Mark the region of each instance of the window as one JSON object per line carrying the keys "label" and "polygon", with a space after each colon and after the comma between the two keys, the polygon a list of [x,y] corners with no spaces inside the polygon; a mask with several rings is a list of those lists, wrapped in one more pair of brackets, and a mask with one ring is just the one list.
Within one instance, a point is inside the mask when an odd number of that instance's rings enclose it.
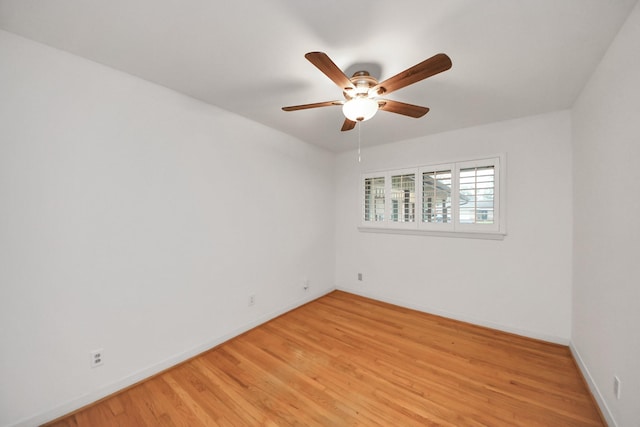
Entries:
{"label": "window", "polygon": [[501,176],[500,172],[501,162],[504,169],[504,156],[493,158],[436,165],[391,171],[386,171],[363,175],[364,215],[361,227],[364,231],[371,229],[386,231],[402,230],[402,232],[411,232],[431,234],[466,234],[472,237],[496,238],[495,235],[505,235],[504,218],[501,214],[500,199]]}

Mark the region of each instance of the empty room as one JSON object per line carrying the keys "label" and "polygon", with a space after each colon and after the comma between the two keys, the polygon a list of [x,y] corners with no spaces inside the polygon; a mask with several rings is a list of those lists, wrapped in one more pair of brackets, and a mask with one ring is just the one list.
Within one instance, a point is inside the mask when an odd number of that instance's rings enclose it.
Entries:
{"label": "empty room", "polygon": [[640,426],[640,202],[635,161],[640,161],[640,5],[638,0],[499,0],[300,1],[0,0],[0,427],[125,426]]}

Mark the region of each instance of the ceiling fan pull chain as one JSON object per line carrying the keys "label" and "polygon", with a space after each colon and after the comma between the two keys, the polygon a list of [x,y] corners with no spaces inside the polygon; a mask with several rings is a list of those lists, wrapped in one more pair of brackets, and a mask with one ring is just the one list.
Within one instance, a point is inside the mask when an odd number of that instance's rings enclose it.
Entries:
{"label": "ceiling fan pull chain", "polygon": [[361,163],[361,131],[362,121],[359,121],[357,125],[358,127],[358,162]]}

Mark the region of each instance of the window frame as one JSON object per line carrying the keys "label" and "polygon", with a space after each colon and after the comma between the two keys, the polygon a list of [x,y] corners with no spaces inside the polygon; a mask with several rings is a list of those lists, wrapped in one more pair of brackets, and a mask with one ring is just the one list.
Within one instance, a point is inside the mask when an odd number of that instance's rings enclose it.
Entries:
{"label": "window frame", "polygon": [[[360,195],[361,213],[359,230],[363,231],[429,235],[491,239],[502,239],[506,234],[506,204],[505,200],[506,188],[506,154],[500,154],[494,156],[469,160],[465,160],[412,167],[363,173],[360,180]],[[493,215],[493,222],[488,224],[477,223],[469,224],[460,223],[460,171],[470,167],[493,167],[494,174]],[[423,201],[424,196],[423,173],[449,171],[451,175],[451,222],[423,222],[423,216],[424,210]],[[392,176],[402,175],[413,174],[415,185],[414,222],[392,222],[392,192]],[[370,178],[383,178],[385,182],[385,212],[383,221],[365,221],[365,179]]]}

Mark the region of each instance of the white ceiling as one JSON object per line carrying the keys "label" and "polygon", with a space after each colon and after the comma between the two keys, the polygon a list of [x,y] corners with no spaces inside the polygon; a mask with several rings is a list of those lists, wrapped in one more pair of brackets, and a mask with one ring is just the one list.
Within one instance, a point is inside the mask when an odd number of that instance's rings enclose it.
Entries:
{"label": "white ceiling", "polygon": [[282,106],[343,99],[340,89],[303,57],[307,51],[325,51],[348,75],[360,68],[357,64],[374,64],[367,69],[381,81],[441,51],[452,58],[452,69],[391,94],[387,98],[426,106],[432,109],[424,118],[414,119],[382,111],[361,127],[363,147],[465,127],[567,108],[571,106],[637,0],[303,0],[0,0],[0,24],[1,28],[140,77],[233,112],[309,142],[337,151],[353,149],[357,143],[357,131],[339,132],[344,119],[339,106],[283,113]]}

